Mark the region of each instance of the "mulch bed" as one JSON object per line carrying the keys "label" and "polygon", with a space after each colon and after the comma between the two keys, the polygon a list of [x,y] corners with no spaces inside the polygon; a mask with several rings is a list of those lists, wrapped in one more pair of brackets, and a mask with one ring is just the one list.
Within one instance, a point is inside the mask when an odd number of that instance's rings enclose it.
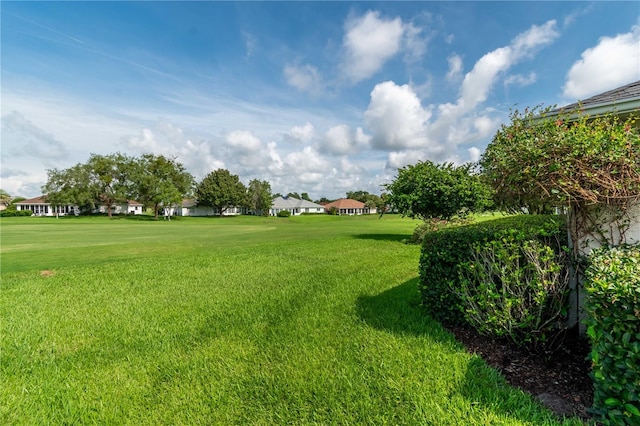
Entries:
{"label": "mulch bed", "polygon": [[466,348],[469,352],[479,354],[487,364],[497,369],[513,387],[517,387],[536,397],[559,417],[568,416],[576,416],[587,421],[590,417],[587,410],[591,407],[593,400],[593,389],[590,375],[591,363],[587,359],[590,349],[588,341],[574,333],[568,333],[560,349],[549,355],[534,355],[525,350],[515,348],[506,341],[479,335],[474,329],[457,326],[446,326]]}

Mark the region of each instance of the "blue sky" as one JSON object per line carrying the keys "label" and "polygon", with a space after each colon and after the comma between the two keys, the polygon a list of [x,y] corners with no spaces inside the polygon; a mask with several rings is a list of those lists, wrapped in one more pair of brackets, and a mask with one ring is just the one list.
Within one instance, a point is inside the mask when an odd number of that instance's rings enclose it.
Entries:
{"label": "blue sky", "polygon": [[90,154],[126,153],[136,155],[149,152],[175,157],[199,180],[216,168],[226,168],[246,183],[254,178],[270,181],[274,192],[308,192],[313,199],[343,197],[346,191],[363,190],[376,193],[397,174],[397,168],[423,160],[461,162],[476,161],[513,107],[566,104],[640,79],[640,6],[635,2],[77,2],[1,2],[1,187],[12,195],[37,196],[46,180],[46,169],[69,167],[87,160]]}

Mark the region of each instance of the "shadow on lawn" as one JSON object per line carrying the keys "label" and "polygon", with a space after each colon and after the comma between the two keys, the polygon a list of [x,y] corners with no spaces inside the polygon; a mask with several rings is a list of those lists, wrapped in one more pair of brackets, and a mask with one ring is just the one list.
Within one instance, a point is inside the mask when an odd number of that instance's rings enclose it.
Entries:
{"label": "shadow on lawn", "polygon": [[[464,351],[464,347],[447,331],[425,313],[419,305],[420,301],[418,290],[419,278],[416,277],[400,285],[374,296],[361,296],[357,299],[356,308],[359,317],[374,328],[402,335],[425,336],[437,344],[449,348],[452,354]],[[525,423],[552,422],[553,416],[538,410],[538,417],[533,412],[537,411],[534,407],[541,404],[532,401],[520,391],[509,387],[502,375],[490,367],[478,356],[474,356],[468,361],[463,379],[458,384],[453,392],[457,393],[469,402],[469,409],[472,410],[476,407],[493,410],[499,416],[518,420]],[[447,365],[442,365],[442,370],[446,369]]]}
{"label": "shadow on lawn", "polygon": [[412,235],[400,234],[357,234],[352,236],[355,239],[360,239],[382,241],[393,241],[402,242],[410,238]]}
{"label": "shadow on lawn", "polygon": [[416,335],[431,334],[431,330],[440,328],[437,324],[422,312],[419,306],[418,283],[420,278],[416,277],[375,296],[362,295],[357,299],[356,306],[359,317],[372,327],[396,333]]}

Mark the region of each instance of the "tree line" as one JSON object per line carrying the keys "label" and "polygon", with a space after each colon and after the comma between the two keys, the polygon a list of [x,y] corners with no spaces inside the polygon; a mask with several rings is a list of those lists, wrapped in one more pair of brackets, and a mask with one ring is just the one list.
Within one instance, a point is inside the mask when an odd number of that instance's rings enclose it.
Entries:
{"label": "tree line", "polygon": [[[270,183],[265,180],[253,179],[246,185],[241,182],[238,176],[225,169],[218,169],[209,173],[199,182],[174,158],[169,158],[162,155],[146,154],[139,157],[134,157],[119,153],[105,155],[91,154],[88,160],[66,169],[47,169],[47,182],[41,189],[51,205],[76,205],[83,211],[94,211],[99,206],[105,206],[109,217],[114,206],[135,200],[152,209],[156,219],[163,209],[174,207],[181,204],[183,199],[194,197],[198,206],[212,207],[220,216],[231,207],[245,207],[261,215],[268,215],[273,199],[283,194],[273,193]],[[385,208],[384,194],[380,196],[363,191],[351,191],[346,194],[348,198],[363,202],[368,207]],[[289,192],[286,196],[304,200],[312,201],[308,193]],[[315,203],[327,203],[333,201],[323,196]]]}

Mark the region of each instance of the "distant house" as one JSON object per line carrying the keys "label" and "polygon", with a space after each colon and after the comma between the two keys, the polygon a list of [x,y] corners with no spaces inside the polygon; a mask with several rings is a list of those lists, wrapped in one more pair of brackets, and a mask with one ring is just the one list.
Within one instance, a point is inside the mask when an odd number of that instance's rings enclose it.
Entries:
{"label": "distant house", "polygon": [[23,200],[19,202],[15,203],[17,211],[23,211],[30,210],[34,216],[53,216],[60,215],[79,214],[79,210],[78,206],[72,205],[51,206],[51,204],[46,200],[46,196],[44,195],[37,197]]}
{"label": "distant house", "polygon": [[[72,214],[77,215],[80,213],[80,208],[75,205],[66,205],[52,206],[46,199],[46,194],[35,198],[28,199],[15,203],[17,210],[21,211],[30,210],[36,216],[60,216]],[[112,214],[143,214],[143,205],[136,201],[128,201],[127,203],[111,206]],[[92,213],[107,213],[107,206],[101,205]]]}
{"label": "distant house", "polygon": [[[208,206],[197,206],[197,199],[184,199],[180,205],[171,209],[172,211],[172,215],[181,216],[219,216],[219,210]],[[247,213],[247,208],[238,206],[236,207],[231,207],[224,211],[222,215],[225,216],[233,216],[245,214]]]}
{"label": "distant house", "polygon": [[317,214],[321,214],[325,212],[324,207],[322,205],[305,200],[301,200],[293,197],[279,196],[272,201],[272,205],[269,212],[272,217],[284,210],[289,211],[293,215],[299,215],[303,213]]}
{"label": "distant house", "polygon": [[[143,204],[133,200],[129,200],[127,203],[119,204],[115,204],[111,206],[111,214],[132,214],[137,215],[143,213]],[[93,213],[108,213],[106,205],[100,205]]]}
{"label": "distant house", "polygon": [[365,206],[365,203],[356,200],[343,198],[324,205],[325,210],[328,214],[332,208],[336,208],[338,215],[354,215],[371,214],[375,214],[377,211],[375,207],[371,208]]}

